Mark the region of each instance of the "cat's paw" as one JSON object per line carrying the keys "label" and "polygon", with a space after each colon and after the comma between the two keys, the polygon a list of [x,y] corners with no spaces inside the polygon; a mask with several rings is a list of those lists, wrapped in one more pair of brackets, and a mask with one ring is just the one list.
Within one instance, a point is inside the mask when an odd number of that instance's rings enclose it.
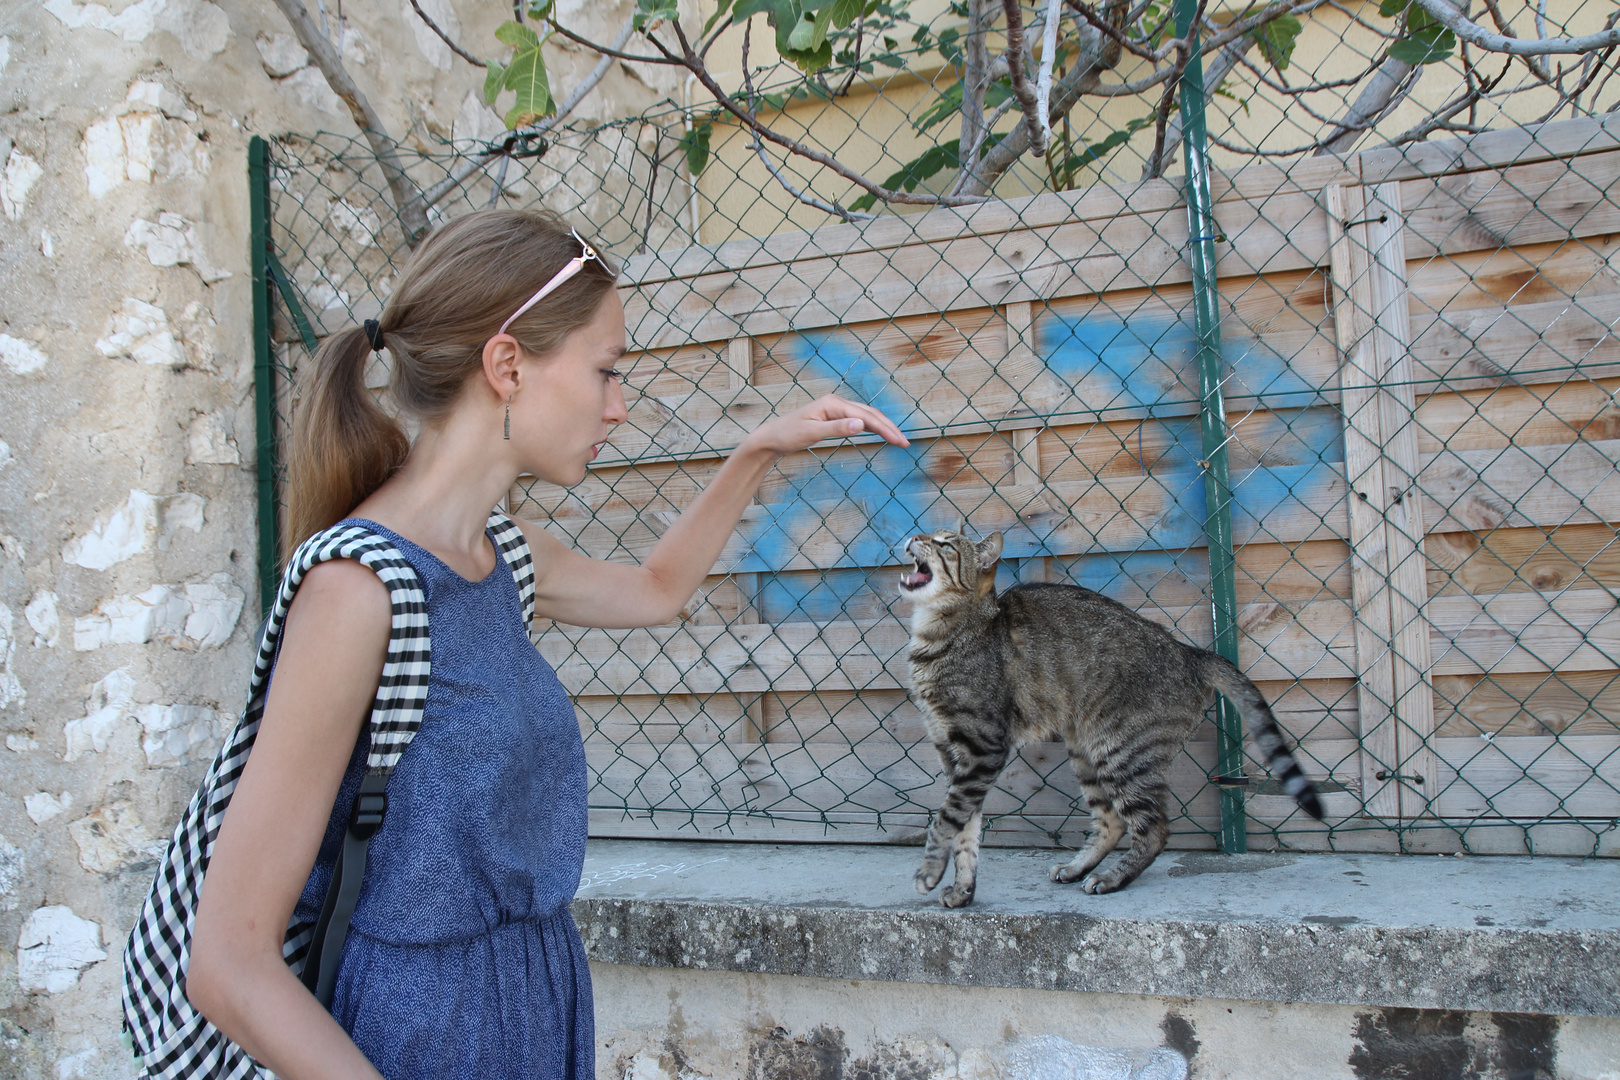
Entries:
{"label": "cat's paw", "polygon": [[942,861],[937,867],[926,863],[916,871],[914,878],[914,884],[919,894],[925,895],[933,890],[939,883],[943,876],[944,870],[944,865]]}
{"label": "cat's paw", "polygon": [[954,884],[942,892],[941,901],[945,907],[954,909],[966,906],[972,902],[974,895],[974,886],[965,887],[960,884]]}
{"label": "cat's paw", "polygon": [[1085,893],[1096,895],[1109,893],[1120,890],[1125,884],[1121,875],[1115,873],[1093,875],[1082,882],[1081,888]]}
{"label": "cat's paw", "polygon": [[1050,872],[1050,880],[1055,883],[1068,884],[1080,879],[1086,873],[1085,869],[1077,870],[1073,868],[1073,864],[1066,863],[1054,865]]}

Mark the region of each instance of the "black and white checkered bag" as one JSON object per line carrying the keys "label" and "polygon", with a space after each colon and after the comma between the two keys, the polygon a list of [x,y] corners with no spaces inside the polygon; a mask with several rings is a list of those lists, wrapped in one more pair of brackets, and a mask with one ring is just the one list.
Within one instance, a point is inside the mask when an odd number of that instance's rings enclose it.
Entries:
{"label": "black and white checkered bag", "polygon": [[[124,957],[124,1026],[144,1074],[157,1079],[273,1077],[192,1008],[183,989],[197,901],[221,822],[252,747],[262,717],[267,684],[289,606],[306,573],[315,565],[332,559],[351,558],[372,569],[391,591],[392,625],[387,654],[369,720],[370,740],[366,789],[384,782],[420,727],[429,684],[430,640],[425,596],[416,573],[391,542],[361,526],[334,526],[306,540],[292,556],[262,634],[243,717],[220,751],[177,826],[131,934]],[[518,525],[498,511],[488,521],[495,545],[511,571],[519,590],[525,627],[533,616],[534,572],[528,545]],[[295,920],[287,927],[282,954],[295,973],[303,975],[316,926]],[[348,921],[345,912],[337,929],[339,943]]]}

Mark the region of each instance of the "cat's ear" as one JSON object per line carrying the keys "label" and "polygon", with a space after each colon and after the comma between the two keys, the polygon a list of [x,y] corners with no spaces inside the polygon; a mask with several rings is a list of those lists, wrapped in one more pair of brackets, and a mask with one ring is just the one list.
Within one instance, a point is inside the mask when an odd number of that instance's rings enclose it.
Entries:
{"label": "cat's ear", "polygon": [[1004,540],[1002,532],[997,531],[976,544],[980,571],[986,571],[993,567],[999,559],[1002,553]]}

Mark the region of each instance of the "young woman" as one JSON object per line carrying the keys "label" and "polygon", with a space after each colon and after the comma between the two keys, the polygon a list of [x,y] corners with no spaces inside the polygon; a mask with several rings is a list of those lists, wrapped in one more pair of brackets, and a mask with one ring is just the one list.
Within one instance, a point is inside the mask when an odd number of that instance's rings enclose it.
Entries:
{"label": "young woman", "polygon": [[[412,256],[378,322],[336,334],[322,348],[294,430],[288,547],[346,517],[392,541],[419,575],[427,595],[433,659],[423,726],[389,780],[387,820],[372,842],[366,884],[352,918],[329,1014],[282,961],[282,937],[295,908],[314,920],[365,763],[364,729],[390,637],[390,596],[380,579],[356,561],[321,562],[306,577],[289,612],[258,737],[220,828],[195,918],[186,994],[196,1009],[262,1064],[288,1080],[335,1077],[593,1079],[594,1034],[587,959],[567,908],[581,875],[586,829],[587,768],[574,711],[552,671],[528,641],[513,579],[485,531],[490,511],[523,473],[563,486],[577,483],[627,409],[615,367],[627,345],[614,271],[554,215],[486,210],[445,225]],[[830,396],[755,429],[639,566],[591,560],[528,522],[521,527],[534,555],[537,615],[577,626],[621,629],[673,620],[709,572],[766,472],[781,455],[865,431],[906,446],[898,428],[874,408]],[[372,402],[363,375],[374,348],[393,357],[392,393],[401,411],[420,426],[414,442]]]}

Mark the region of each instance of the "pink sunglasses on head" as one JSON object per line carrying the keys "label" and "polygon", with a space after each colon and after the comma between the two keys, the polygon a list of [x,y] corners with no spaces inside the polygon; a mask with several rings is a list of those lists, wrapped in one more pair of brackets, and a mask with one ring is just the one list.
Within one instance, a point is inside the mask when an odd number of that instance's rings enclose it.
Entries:
{"label": "pink sunglasses on head", "polygon": [[571,228],[570,233],[581,246],[581,254],[570,260],[542,287],[501,325],[498,334],[504,334],[512,323],[548,295],[581,271],[586,262],[593,260],[601,262],[600,258],[593,248]]}

